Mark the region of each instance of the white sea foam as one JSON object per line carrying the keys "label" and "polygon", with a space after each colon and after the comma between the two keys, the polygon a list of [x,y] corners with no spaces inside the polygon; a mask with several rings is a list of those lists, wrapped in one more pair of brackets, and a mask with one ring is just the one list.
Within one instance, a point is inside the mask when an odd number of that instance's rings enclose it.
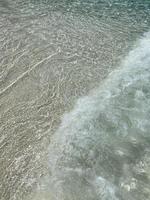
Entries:
{"label": "white sea foam", "polygon": [[129,54],[122,63],[120,67],[109,75],[109,76],[100,87],[91,92],[88,96],[79,99],[71,112],[64,115],[59,129],[53,137],[49,150],[49,166],[51,175],[48,188],[49,192],[53,195],[52,199],[61,200],[136,200],[146,200],[150,199],[150,192],[149,188],[150,180],[150,149],[150,96],[150,33],[147,33],[136,45],[134,49]]}

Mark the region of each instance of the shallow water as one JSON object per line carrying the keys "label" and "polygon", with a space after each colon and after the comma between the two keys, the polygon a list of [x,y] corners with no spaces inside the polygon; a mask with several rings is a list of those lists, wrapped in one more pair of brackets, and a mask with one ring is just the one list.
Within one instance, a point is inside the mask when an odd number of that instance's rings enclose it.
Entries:
{"label": "shallow water", "polygon": [[[150,20],[150,1],[124,1],[120,0],[108,1],[90,1],[84,0],[64,1],[42,1],[0,0],[0,175],[0,196],[2,200],[24,199],[29,195],[29,199],[57,199],[62,200],[85,199],[120,200],[124,199],[149,200],[150,192],[148,187],[150,178],[149,143],[149,79],[150,35],[142,35],[149,30]],[[72,111],[61,120],[63,113]],[[74,108],[75,101],[82,96],[82,97]],[[92,91],[87,97],[83,97]],[[141,38],[141,42],[136,42]]]}
{"label": "shallow water", "polygon": [[64,115],[60,128],[54,135],[49,150],[49,163],[50,173],[49,182],[47,190],[53,194],[53,199],[112,199],[116,200],[121,199],[135,199],[137,200],[150,198],[150,138],[149,131],[150,127],[149,123],[150,113],[150,90],[149,86],[150,76],[150,32],[137,44],[135,49],[129,53],[123,62],[120,68],[114,70],[100,86],[99,88],[93,91],[89,95],[78,100],[73,110],[69,113]]}

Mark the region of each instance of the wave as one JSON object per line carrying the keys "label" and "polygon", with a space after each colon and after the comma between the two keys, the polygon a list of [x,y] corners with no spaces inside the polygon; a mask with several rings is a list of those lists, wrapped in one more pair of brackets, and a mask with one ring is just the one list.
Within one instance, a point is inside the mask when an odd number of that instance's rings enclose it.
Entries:
{"label": "wave", "polygon": [[150,199],[150,191],[149,187],[150,181],[150,122],[149,124],[150,116],[150,33],[147,33],[135,46],[135,47],[124,60],[121,64],[119,68],[112,72],[106,80],[96,89],[92,91],[89,95],[78,100],[73,110],[63,116],[61,125],[58,130],[54,135],[49,150],[49,162],[50,178],[47,190],[49,195],[45,199],[66,200],[140,200],[146,200]]}

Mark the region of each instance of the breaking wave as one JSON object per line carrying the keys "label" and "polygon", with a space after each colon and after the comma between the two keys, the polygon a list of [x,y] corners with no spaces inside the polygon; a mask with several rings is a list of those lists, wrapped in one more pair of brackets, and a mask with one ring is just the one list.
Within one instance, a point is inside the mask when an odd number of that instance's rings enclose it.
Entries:
{"label": "breaking wave", "polygon": [[100,84],[100,87],[92,91],[89,95],[79,99],[71,112],[64,115],[60,127],[53,137],[49,150],[49,158],[50,178],[47,190],[50,195],[47,199],[60,200],[136,200],[146,200],[150,199],[150,191],[149,187],[150,183],[150,107],[150,33],[147,33],[136,45],[134,49],[129,54],[121,64],[119,68],[112,72],[106,80]]}

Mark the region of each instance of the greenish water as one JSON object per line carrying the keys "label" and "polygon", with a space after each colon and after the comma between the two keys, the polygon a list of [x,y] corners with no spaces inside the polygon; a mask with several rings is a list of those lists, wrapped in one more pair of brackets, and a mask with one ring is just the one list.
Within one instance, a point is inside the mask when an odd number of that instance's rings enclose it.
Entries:
{"label": "greenish water", "polygon": [[0,0],[0,199],[5,200],[37,199],[44,200],[123,200],[150,200],[149,186],[150,182],[150,150],[149,119],[150,91],[149,87],[150,75],[150,36],[148,32],[150,25],[150,1],[130,0],[76,0],[72,1],[66,0],[58,1],[44,0],[38,1],[34,0]]}

